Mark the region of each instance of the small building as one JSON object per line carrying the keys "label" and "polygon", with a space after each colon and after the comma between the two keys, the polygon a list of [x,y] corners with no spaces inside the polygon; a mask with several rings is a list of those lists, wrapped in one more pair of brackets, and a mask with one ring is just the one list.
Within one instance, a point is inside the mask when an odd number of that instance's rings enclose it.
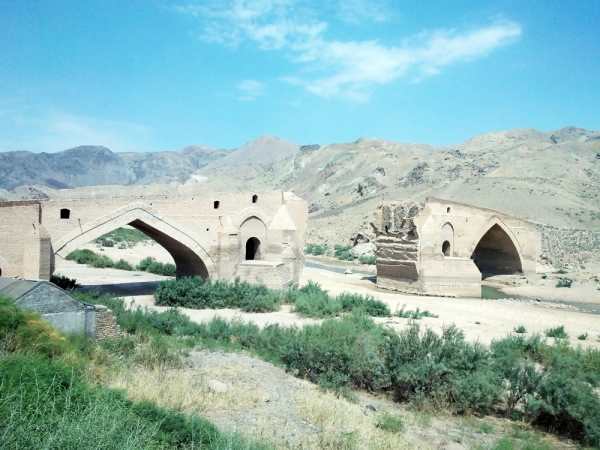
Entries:
{"label": "small building", "polygon": [[50,282],[46,281],[38,281],[0,277],[0,296],[13,300],[18,307],[39,313],[43,319],[65,334],[84,334],[90,338],[100,339],[119,335],[120,331],[111,311],[104,306],[87,304],[76,300],[67,292]]}
{"label": "small building", "polygon": [[482,279],[499,275],[521,274],[525,276],[535,273],[541,246],[541,237],[534,224],[494,210],[431,197],[422,202],[388,202],[379,206],[374,224],[377,263],[377,285],[383,288],[417,294],[447,296],[480,297]]}

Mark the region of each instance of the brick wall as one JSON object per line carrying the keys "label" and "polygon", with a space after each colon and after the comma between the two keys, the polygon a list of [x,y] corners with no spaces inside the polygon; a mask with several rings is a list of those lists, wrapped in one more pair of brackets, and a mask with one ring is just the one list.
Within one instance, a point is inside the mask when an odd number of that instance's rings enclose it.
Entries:
{"label": "brick wall", "polygon": [[112,311],[106,307],[101,305],[95,305],[95,339],[100,340],[118,337],[123,334],[118,324],[117,323]]}

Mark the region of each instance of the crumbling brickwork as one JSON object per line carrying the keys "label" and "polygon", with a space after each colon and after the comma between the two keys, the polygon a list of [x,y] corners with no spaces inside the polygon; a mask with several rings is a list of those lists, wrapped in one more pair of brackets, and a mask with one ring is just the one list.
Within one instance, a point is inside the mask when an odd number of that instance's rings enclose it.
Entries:
{"label": "crumbling brickwork", "polygon": [[96,340],[104,340],[102,339],[121,337],[122,332],[116,320],[112,311],[103,305],[95,305],[95,336]]}
{"label": "crumbling brickwork", "polygon": [[376,247],[378,281],[380,285],[390,281],[397,281],[410,283],[417,281],[419,277],[418,270],[419,238],[414,218],[422,208],[422,205],[409,203],[410,204],[390,204],[381,207],[378,217],[378,224],[372,224],[376,235],[375,241]]}

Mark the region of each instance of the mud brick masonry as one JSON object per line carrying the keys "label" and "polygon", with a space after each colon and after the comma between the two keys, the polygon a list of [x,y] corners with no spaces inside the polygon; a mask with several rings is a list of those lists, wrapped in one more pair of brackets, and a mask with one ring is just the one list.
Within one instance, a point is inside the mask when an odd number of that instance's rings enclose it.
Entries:
{"label": "mud brick masonry", "polygon": [[60,195],[49,200],[0,203],[0,275],[7,277],[20,277],[33,280],[49,280],[54,270],[56,258],[64,258],[73,250],[121,226],[129,225],[143,232],[162,246],[172,255],[177,268],[177,276],[196,276],[262,283],[273,288],[281,288],[298,281],[303,267],[303,251],[307,217],[307,203],[290,192],[207,193],[202,191],[200,187],[183,191],[175,187],[147,188],[143,195],[119,195],[119,189],[112,187],[95,187],[59,191]]}
{"label": "mud brick masonry", "polygon": [[525,276],[535,273],[541,246],[540,233],[534,224],[496,211],[436,198],[427,198],[424,203],[408,202],[388,202],[379,206],[373,226],[376,235],[377,283],[379,287],[417,294],[463,297],[481,297],[481,279],[498,275],[521,274]]}

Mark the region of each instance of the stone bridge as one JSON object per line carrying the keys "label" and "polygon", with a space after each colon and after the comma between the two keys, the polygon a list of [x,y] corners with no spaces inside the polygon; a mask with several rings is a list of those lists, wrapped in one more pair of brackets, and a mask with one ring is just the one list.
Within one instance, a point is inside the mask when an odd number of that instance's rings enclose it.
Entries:
{"label": "stone bridge", "polygon": [[535,273],[541,246],[541,237],[535,225],[528,222],[497,211],[436,198],[428,198],[424,203],[406,202],[389,202],[380,206],[376,220],[373,224],[376,236],[377,256],[377,283],[379,287],[420,294],[451,296],[481,296],[481,279],[495,276],[521,274],[525,276]]}
{"label": "stone bridge", "polygon": [[72,251],[119,227],[129,225],[143,232],[167,250],[174,259],[178,276],[197,276],[205,278],[240,279],[253,282],[261,282],[273,287],[280,287],[298,281],[303,265],[302,253],[307,217],[307,203],[290,192],[237,193],[233,194],[196,192],[191,194],[159,193],[134,196],[105,195],[98,186],[95,191],[80,189],[61,191],[61,196],[50,200],[0,203],[0,275],[37,279],[49,279],[54,269],[55,258],[64,258]]}

